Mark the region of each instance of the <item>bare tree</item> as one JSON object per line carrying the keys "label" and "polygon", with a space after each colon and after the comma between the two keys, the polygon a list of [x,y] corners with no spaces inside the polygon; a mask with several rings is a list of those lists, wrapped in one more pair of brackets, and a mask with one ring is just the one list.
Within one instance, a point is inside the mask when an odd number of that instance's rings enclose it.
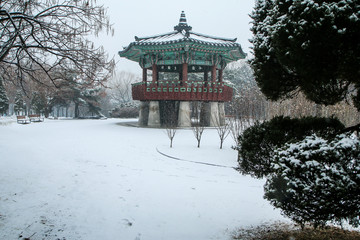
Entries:
{"label": "bare tree", "polygon": [[174,101],[162,101],[160,106],[163,110],[164,118],[162,121],[162,125],[165,127],[167,135],[170,141],[170,148],[172,148],[173,144],[173,140],[177,131],[178,127],[178,121],[177,112],[175,111],[176,107],[176,102]]}
{"label": "bare tree", "polygon": [[351,126],[355,125],[359,122],[360,118],[360,114],[352,103],[350,99],[345,101],[345,100],[334,105],[327,106],[316,104],[306,99],[303,93],[299,93],[291,99],[273,102],[268,102],[267,111],[267,115],[269,119],[273,117],[281,115],[300,118],[306,116],[331,117],[336,117],[343,123],[347,126]]}
{"label": "bare tree", "polygon": [[230,123],[225,118],[225,122],[223,125],[221,122],[219,118],[220,117],[214,117],[213,120],[215,124],[215,127],[217,131],[218,135],[220,139],[220,149],[222,149],[224,140],[225,140],[228,135],[229,135],[230,131]]}
{"label": "bare tree", "polygon": [[200,148],[200,144],[203,132],[204,132],[205,128],[205,126],[199,122],[197,122],[192,124],[192,130],[197,141],[197,147]]}
{"label": "bare tree", "polygon": [[[109,61],[102,47],[97,48],[86,38],[104,29],[109,33],[112,29],[103,7],[97,6],[95,0],[27,0],[21,1],[9,0],[0,2],[0,73],[5,81],[13,81],[12,72],[16,73],[17,79],[23,88],[25,81],[34,81],[43,84],[51,83],[58,87],[58,80],[64,80],[62,73],[69,71],[74,72],[83,79],[92,83],[101,83],[109,77],[114,67],[114,60]],[[43,72],[47,80],[37,78],[38,72]]]}
{"label": "bare tree", "polygon": [[7,95],[7,96],[9,100],[9,107],[8,111],[9,115],[13,115],[14,113],[14,107],[16,96],[17,91],[17,87],[13,84],[8,82],[3,82]]}
{"label": "bare tree", "polygon": [[173,140],[177,131],[177,127],[178,126],[169,124],[165,126],[167,135],[170,141],[170,148],[172,148],[173,144]]}
{"label": "bare tree", "polygon": [[230,130],[231,137],[232,137],[237,147],[238,144],[239,146],[239,138],[245,128],[245,125],[247,125],[242,119],[236,116],[231,116],[233,117],[229,118]]}
{"label": "bare tree", "polygon": [[132,101],[132,99],[131,84],[136,82],[140,79],[134,74],[129,72],[122,71],[119,73],[115,73],[113,78],[109,81],[108,87],[109,87],[108,93],[110,98],[114,101],[118,103],[126,103]]}

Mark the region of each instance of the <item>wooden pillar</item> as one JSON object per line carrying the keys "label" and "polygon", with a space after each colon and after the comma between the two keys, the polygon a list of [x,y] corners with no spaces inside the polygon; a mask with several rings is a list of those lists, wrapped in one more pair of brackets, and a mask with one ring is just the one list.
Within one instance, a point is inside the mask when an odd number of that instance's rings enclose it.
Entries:
{"label": "wooden pillar", "polygon": [[153,64],[152,67],[152,83],[155,84],[157,82],[158,78],[157,68],[156,64]]}
{"label": "wooden pillar", "polygon": [[143,72],[142,77],[143,82],[147,82],[147,69],[145,68],[143,68]]}
{"label": "wooden pillar", "polygon": [[216,65],[213,65],[211,71],[211,80],[213,83],[216,82]]}
{"label": "wooden pillar", "polygon": [[187,85],[188,77],[188,65],[187,63],[183,63],[182,68],[182,76],[183,86],[186,86]]}
{"label": "wooden pillar", "polygon": [[204,80],[205,84],[203,85],[207,86],[208,78],[208,73],[207,69],[205,69],[204,74]]}
{"label": "wooden pillar", "polygon": [[219,69],[219,73],[218,80],[220,82],[222,82],[223,78],[223,69]]}
{"label": "wooden pillar", "polygon": [[177,87],[178,85],[182,86],[182,78],[183,74],[182,76],[182,70],[180,70],[178,76],[179,74],[179,79],[177,83],[176,82]]}

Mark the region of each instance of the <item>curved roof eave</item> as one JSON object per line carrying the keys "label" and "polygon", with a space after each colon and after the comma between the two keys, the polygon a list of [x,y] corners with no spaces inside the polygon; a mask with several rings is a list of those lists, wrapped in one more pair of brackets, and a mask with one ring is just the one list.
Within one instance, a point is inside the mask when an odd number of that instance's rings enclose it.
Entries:
{"label": "curved roof eave", "polygon": [[135,36],[135,42],[131,43],[121,51],[118,52],[121,57],[125,57],[136,62],[140,56],[153,51],[158,53],[158,50],[162,50],[171,51],[173,48],[166,46],[177,44],[176,48],[187,48],[187,46],[180,46],[187,43],[205,46],[205,51],[220,51],[230,59],[245,58],[246,56],[242,49],[240,44],[236,42],[237,38],[227,38],[217,37],[195,32],[192,31],[192,27],[188,25],[186,19],[184,11],[182,11],[179,24],[174,27],[174,31],[167,33],[144,37],[139,37]]}
{"label": "curved roof eave", "polygon": [[175,40],[162,41],[146,42],[136,41],[138,42],[133,42],[127,47],[122,51],[119,52],[125,52],[125,51],[133,46],[154,46],[165,45],[169,45],[182,42],[193,42],[209,46],[224,47],[241,47],[241,45],[240,44],[235,42],[235,41],[221,43],[215,42],[209,42],[197,39],[184,37],[184,38],[179,39]]}
{"label": "curved roof eave", "polygon": [[[199,40],[185,38],[183,39],[182,39],[153,44],[154,43],[144,43],[134,42],[132,43],[123,50],[118,52],[121,57],[129,57],[127,58],[132,59],[134,58],[130,55],[136,55],[143,54],[142,47],[149,46],[160,46],[171,45],[177,43],[182,43],[180,42],[187,43],[185,42],[203,44],[212,47],[231,48],[233,49],[229,51],[229,54],[233,55],[238,55],[234,58],[240,58],[238,59],[244,58],[248,55],[247,54],[243,52],[242,48],[240,44],[235,42],[226,44],[210,43],[203,42]],[[131,54],[134,50],[135,53]],[[138,47],[140,48],[135,48]]]}
{"label": "curved roof eave", "polygon": [[204,34],[191,31],[188,32],[191,34],[192,34],[206,38],[219,40],[226,41],[234,42],[235,43],[237,39],[238,38],[225,38],[213,36],[208,35]]}
{"label": "curved roof eave", "polygon": [[138,41],[136,42],[141,41],[155,38],[159,38],[167,36],[169,36],[179,33],[176,31],[171,32],[162,34],[154,35],[155,36],[139,37],[135,36],[135,40]]}

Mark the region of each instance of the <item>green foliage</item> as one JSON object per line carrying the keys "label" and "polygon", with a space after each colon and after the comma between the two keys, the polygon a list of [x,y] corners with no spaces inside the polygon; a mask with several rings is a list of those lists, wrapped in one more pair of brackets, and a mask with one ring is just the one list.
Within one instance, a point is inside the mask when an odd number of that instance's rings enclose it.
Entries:
{"label": "green foliage", "polygon": [[85,101],[87,105],[88,109],[88,112],[95,115],[99,115],[101,110],[99,102],[99,97],[100,99],[99,93],[100,89],[92,89],[88,90],[82,91],[81,95],[81,99]]}
{"label": "green foliage", "polygon": [[99,105],[100,95],[103,93],[100,88],[94,88],[76,78],[75,75],[68,75],[67,80],[63,82],[61,89],[53,96],[51,103],[52,106],[56,105],[61,106],[68,106],[72,101],[75,105],[74,115],[76,119],[80,117],[80,107],[85,106],[87,107],[89,113],[93,115],[98,115],[100,112],[100,103]]}
{"label": "green foliage", "polygon": [[249,174],[255,177],[260,178],[264,177],[273,172],[271,165],[273,159],[274,151],[288,142],[298,141],[303,139],[307,136],[315,133],[326,138],[333,135],[345,127],[337,119],[327,118],[307,117],[299,119],[293,119],[281,116],[262,123],[255,123],[255,125],[245,130],[243,134],[239,138],[239,144],[238,148],[239,154],[238,160],[239,164],[239,171],[244,174]]}
{"label": "green foliage", "polygon": [[[271,100],[276,100],[291,97],[295,90],[303,91],[307,98],[319,104],[332,105],[346,99],[347,95],[355,94],[354,100],[359,102],[359,91],[351,91],[353,84],[358,84],[360,77],[359,67],[360,61],[360,42],[356,39],[360,39],[360,6],[357,1],[308,1],[269,0],[265,1],[258,1],[252,16],[253,20],[252,30],[254,34],[253,40],[255,57],[251,62],[255,75],[256,80],[263,93]],[[360,109],[358,104],[354,104]]]}
{"label": "green foliage", "polygon": [[326,140],[315,135],[310,136],[303,140],[295,143],[287,144],[279,150],[275,151],[274,158],[274,164],[271,166],[274,171],[269,177],[265,185],[265,197],[273,205],[281,209],[282,213],[296,222],[304,226],[305,223],[311,223],[314,227],[323,226],[328,222],[335,222],[340,223],[345,220],[355,227],[359,226],[360,222],[360,207],[359,203],[360,195],[359,188],[360,190],[360,142],[358,138],[350,134],[342,134],[330,140]]}
{"label": "green foliage", "polygon": [[[299,91],[303,92],[307,99],[318,104],[332,105],[352,98],[355,107],[360,111],[360,57],[360,31],[360,5],[355,0],[313,1],[299,0],[295,1],[281,0],[256,1],[256,7],[252,14],[253,22],[254,58],[251,63],[258,86],[268,99],[275,100],[290,98]],[[321,118],[294,119],[276,118],[262,124],[257,124],[244,132],[239,141],[239,171],[258,177],[268,177],[265,189],[265,197],[276,207],[280,208],[284,214],[300,224],[310,222],[316,226],[332,221],[348,220],[354,226],[359,224],[359,197],[358,191],[360,182],[359,167],[360,152],[359,140],[354,137],[338,135],[344,127],[338,120]]]}
{"label": "green foliage", "polygon": [[43,114],[45,111],[46,106],[47,108],[47,101],[45,96],[39,92],[35,92],[32,99],[31,104],[32,109],[38,114]]}
{"label": "green foliage", "polygon": [[21,91],[18,91],[15,97],[15,102],[14,109],[17,114],[20,112],[24,112],[26,109],[26,105],[23,99],[23,96]]}

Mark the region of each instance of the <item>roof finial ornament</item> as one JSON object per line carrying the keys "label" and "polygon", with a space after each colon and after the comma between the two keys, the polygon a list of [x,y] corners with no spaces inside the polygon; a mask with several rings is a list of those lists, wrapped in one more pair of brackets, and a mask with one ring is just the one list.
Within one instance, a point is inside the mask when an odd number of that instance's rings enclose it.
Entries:
{"label": "roof finial ornament", "polygon": [[179,24],[175,26],[174,25],[174,30],[180,32],[185,31],[185,34],[188,38],[189,36],[189,31],[193,30],[192,29],[192,27],[187,24],[186,15],[185,17],[185,13],[186,12],[182,11],[180,17]]}

